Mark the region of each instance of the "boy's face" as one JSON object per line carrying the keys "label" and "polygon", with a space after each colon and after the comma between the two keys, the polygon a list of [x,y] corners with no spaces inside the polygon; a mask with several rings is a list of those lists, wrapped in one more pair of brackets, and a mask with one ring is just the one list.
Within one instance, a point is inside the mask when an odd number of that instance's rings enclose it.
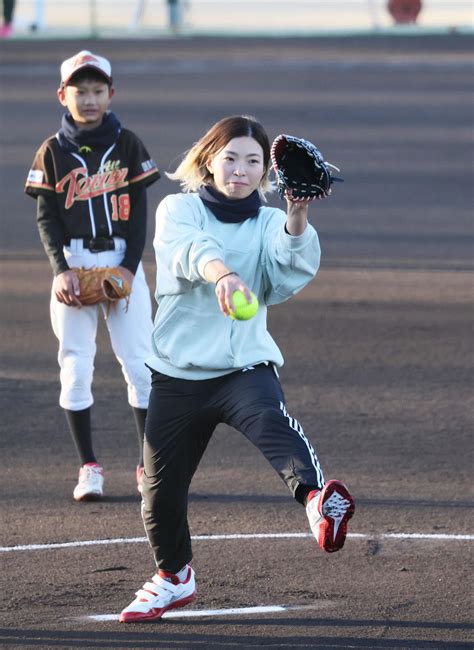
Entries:
{"label": "boy's face", "polygon": [[68,109],[76,124],[80,127],[86,129],[93,129],[100,125],[114,93],[114,89],[104,81],[96,79],[84,79],[76,81],[73,79],[69,85],[58,89],[57,93],[60,103]]}

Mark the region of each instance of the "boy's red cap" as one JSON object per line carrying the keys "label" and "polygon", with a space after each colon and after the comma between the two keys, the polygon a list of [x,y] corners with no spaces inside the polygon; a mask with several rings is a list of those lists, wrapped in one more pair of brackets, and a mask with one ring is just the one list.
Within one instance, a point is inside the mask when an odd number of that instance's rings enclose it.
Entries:
{"label": "boy's red cap", "polygon": [[88,68],[95,70],[105,77],[108,83],[112,83],[112,71],[110,62],[106,58],[93,54],[89,51],[83,50],[72,57],[64,61],[61,66],[61,83],[66,86],[73,76],[75,74],[81,69]]}

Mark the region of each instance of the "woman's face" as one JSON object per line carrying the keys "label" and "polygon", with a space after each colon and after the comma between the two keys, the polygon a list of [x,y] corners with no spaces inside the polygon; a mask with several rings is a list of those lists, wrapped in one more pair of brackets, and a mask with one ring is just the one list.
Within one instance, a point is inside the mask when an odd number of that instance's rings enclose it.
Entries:
{"label": "woman's face", "polygon": [[227,197],[232,199],[242,199],[247,197],[258,188],[265,172],[263,150],[259,143],[252,137],[244,136],[235,138],[228,142],[226,146],[207,162],[207,168],[213,176],[213,184],[216,189]]}

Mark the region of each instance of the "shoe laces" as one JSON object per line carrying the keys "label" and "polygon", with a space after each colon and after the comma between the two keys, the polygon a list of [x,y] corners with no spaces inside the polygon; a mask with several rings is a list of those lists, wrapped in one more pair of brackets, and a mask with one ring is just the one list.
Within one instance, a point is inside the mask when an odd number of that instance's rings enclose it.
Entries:
{"label": "shoe laces", "polygon": [[102,475],[102,469],[100,466],[92,465],[94,466],[86,465],[81,467],[79,475],[79,482],[83,482]]}

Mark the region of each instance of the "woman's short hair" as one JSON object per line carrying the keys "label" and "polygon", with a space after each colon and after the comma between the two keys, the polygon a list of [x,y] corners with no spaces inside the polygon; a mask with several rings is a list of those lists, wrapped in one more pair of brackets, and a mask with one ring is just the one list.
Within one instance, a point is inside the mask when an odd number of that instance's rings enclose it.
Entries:
{"label": "woman's short hair", "polygon": [[240,137],[250,137],[256,140],[263,150],[264,173],[259,189],[260,195],[264,198],[265,193],[273,190],[273,185],[269,178],[271,166],[270,161],[270,144],[268,136],[262,125],[253,116],[243,115],[225,117],[212,126],[187,153],[175,172],[166,174],[170,179],[179,181],[184,192],[194,192],[204,185],[211,184],[212,176],[207,167],[207,162],[226,146],[232,139]]}

